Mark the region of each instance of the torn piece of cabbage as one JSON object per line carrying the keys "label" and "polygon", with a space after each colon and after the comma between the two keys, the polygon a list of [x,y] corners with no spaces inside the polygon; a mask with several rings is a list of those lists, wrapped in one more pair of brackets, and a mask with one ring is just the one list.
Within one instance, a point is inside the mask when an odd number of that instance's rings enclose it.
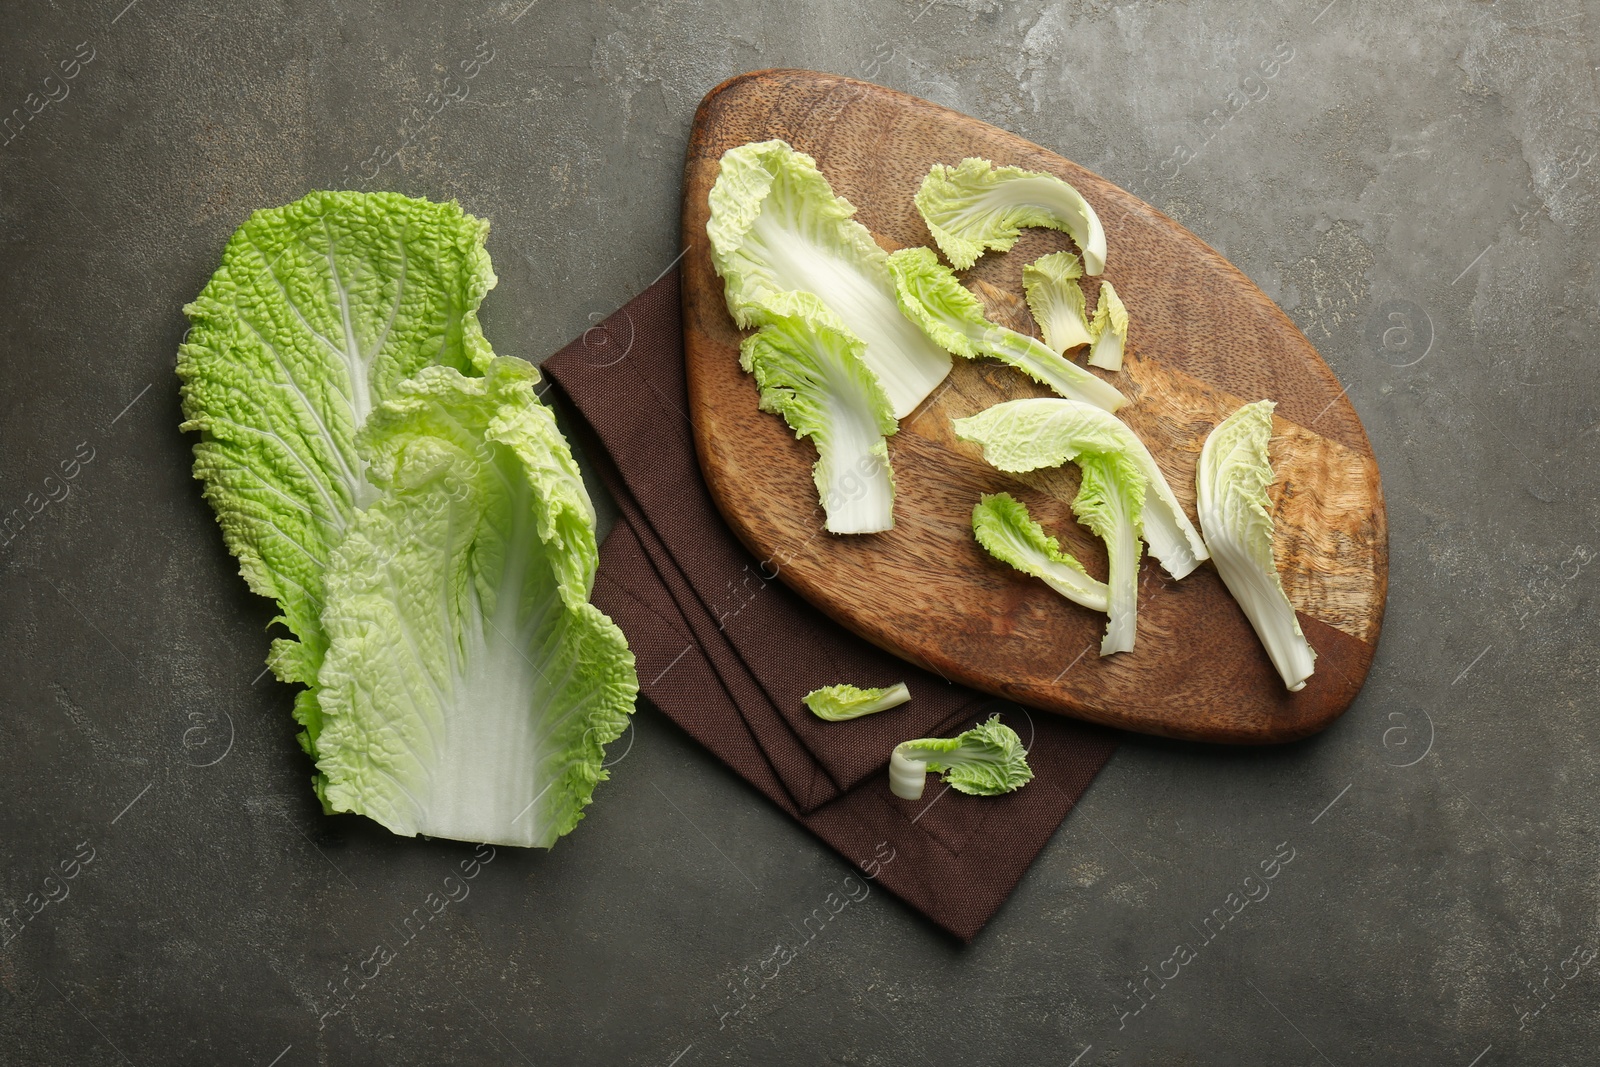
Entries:
{"label": "torn piece of cabbage", "polygon": [[1062,354],[1073,348],[1092,343],[1094,339],[1085,310],[1085,298],[1078,280],[1083,274],[1079,257],[1069,252],[1059,252],[1041,257],[1023,268],[1022,278],[1028,306],[1047,346]]}
{"label": "torn piece of cabbage", "polygon": [[818,299],[810,294],[792,294],[780,302],[788,313],[770,313],[764,326],[741,343],[741,365],[755,376],[759,389],[761,410],[781,415],[798,438],[809,438],[819,453],[813,472],[828,531],[841,534],[881,532],[893,527],[894,486],[886,440],[898,427],[881,384],[863,360],[864,345],[857,337],[831,324]]}
{"label": "torn piece of cabbage", "polygon": [[740,328],[762,325],[772,296],[797,291],[815,294],[836,320],[828,323],[858,336],[866,345],[865,361],[882,384],[897,419],[907,416],[949,373],[951,358],[898,311],[883,252],[867,229],[852,218],[856,209],[846,200],[836,196],[812,158],[778,139],[731,148],[721,159],[719,175],[710,192],[707,229],[713,266],[724,282],[728,308]]}
{"label": "torn piece of cabbage", "polygon": [[1268,453],[1275,402],[1264,400],[1243,406],[1212,430],[1202,449],[1197,476],[1198,513],[1219,574],[1253,626],[1289,691],[1301,690],[1314,671],[1315,652],[1305,638],[1279,577],[1273,551],[1273,524],[1267,488],[1274,479]]}
{"label": "torn piece of cabbage", "polygon": [[1108,591],[1106,584],[1091,578],[1076,558],[1062,550],[1057,540],[1046,533],[1040,524],[1033,520],[1026,506],[1008,493],[985,494],[973,508],[972,523],[975,538],[990,555],[1017,570],[1041,580],[1062,596],[1094,611],[1109,612]]}
{"label": "torn piece of cabbage", "polygon": [[1103,280],[1090,330],[1093,340],[1088,365],[1112,371],[1121,371],[1128,329],[1128,314],[1123,303],[1109,280]]}
{"label": "torn piece of cabbage", "polygon": [[1139,562],[1143,532],[1142,518],[1147,482],[1135,459],[1126,451],[1104,453],[1084,452],[1075,457],[1083,476],[1080,489],[1072,504],[1075,516],[1105,542],[1108,556],[1108,623],[1100,651],[1101,656],[1133,650],[1135,641]]}
{"label": "torn piece of cabbage", "polygon": [[1153,554],[1173,578],[1183,578],[1209,556],[1204,540],[1189,519],[1148,449],[1126,424],[1101,409],[1067,399],[1031,398],[1003,402],[954,424],[959,437],[982,444],[986,461],[1001,470],[1016,473],[1063,464],[1083,452],[1127,452],[1151,486],[1142,512],[1143,534]]}
{"label": "torn piece of cabbage", "polygon": [[1013,366],[1062,395],[1114,412],[1127,399],[1114,387],[1029,336],[991,322],[985,317],[982,303],[930,249],[918,247],[899,250],[887,258],[900,308],[938,344],[964,359],[990,355]]}
{"label": "torn piece of cabbage", "polygon": [[1002,795],[1020,788],[1033,778],[1020,737],[996,716],[953,738],[927,738],[903,742],[893,749],[889,766],[890,787],[896,796],[909,800],[921,799],[927,773],[941,773],[944,781],[958,792],[986,796]]}
{"label": "torn piece of cabbage", "polygon": [[1055,176],[1011,166],[997,167],[988,160],[967,157],[956,168],[936,163],[923,181],[914,200],[938,246],[957,269],[968,269],[986,249],[1009,251],[1025,227],[1053,228],[1068,233],[1080,249],[1088,275],[1099,275],[1104,269],[1107,252],[1105,231],[1092,206],[1073,186]]}
{"label": "torn piece of cabbage", "polygon": [[910,701],[912,695],[904,682],[887,687],[862,689],[848,684],[839,684],[823,687],[806,694],[802,701],[817,717],[829,721],[846,721],[893,708]]}
{"label": "torn piece of cabbage", "polygon": [[[1143,534],[1142,519],[1148,481],[1122,434],[1108,433],[1095,417],[1080,420],[1075,432],[1064,430],[1064,420],[1054,428],[1058,457],[1051,466],[1070,460],[1077,462],[1083,475],[1080,490],[1072,504],[1075,515],[1106,543],[1109,575],[1105,584],[1094,583],[1103,598],[1097,603],[1088,603],[1062,588],[1063,595],[1107,612],[1109,618],[1101,649],[1101,656],[1132,650],[1135,641],[1140,543]],[[990,451],[993,440],[996,452],[1003,452],[1004,440],[991,437],[997,426],[976,416],[954,421],[957,437],[983,445],[986,461],[1007,470]],[[1043,530],[1029,520],[1034,538],[1043,539]],[[1063,400],[1086,412],[1105,413],[1085,405]],[[1013,518],[1027,519],[1026,509]]]}

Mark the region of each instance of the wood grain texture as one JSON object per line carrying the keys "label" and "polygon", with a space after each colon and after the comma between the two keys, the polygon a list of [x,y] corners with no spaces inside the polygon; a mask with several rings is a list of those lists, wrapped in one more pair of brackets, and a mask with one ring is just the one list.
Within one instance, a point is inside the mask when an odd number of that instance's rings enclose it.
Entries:
{"label": "wood grain texture", "polygon": [[[708,93],[695,119],[686,165],[683,214],[685,342],[690,403],[697,447],[712,495],[738,538],[801,595],[865,639],[958,682],[1038,708],[1145,733],[1231,743],[1283,743],[1321,730],[1350,705],[1370,669],[1382,620],[1387,579],[1387,527],[1377,467],[1361,423],[1331,371],[1279,308],[1218,253],[1155,209],[1086,170],[1005,131],[920,99],[845,77],[776,69],[736,77]],[[1318,656],[1316,673],[1300,693],[1286,692],[1251,627],[1209,563],[1179,583],[1147,557],[1142,561],[1136,650],[1101,659],[1097,651],[1105,620],[987,556],[971,535],[970,511],[981,493],[1009,490],[1098,577],[1106,574],[1104,548],[1070,513],[1078,479],[1075,466],[1011,477],[989,468],[976,447],[956,440],[949,422],[1006,399],[1051,394],[1001,363],[960,360],[942,387],[905,419],[888,444],[898,487],[893,531],[863,536],[826,535],[810,472],[816,454],[775,416],[758,412],[756,385],[737,365],[738,330],[729,315],[706,243],[707,197],[727,148],[777,137],[808,153],[885,249],[934,244],[911,199],[932,164],[976,156],[1059,175],[1085,194],[1107,227],[1107,273],[1130,310],[1131,328],[1125,369],[1109,377],[1132,401],[1119,414],[1145,440],[1192,518],[1198,453],[1211,428],[1241,404],[1265,397],[1278,402],[1273,441],[1275,544],[1284,585]],[[1033,333],[1021,286],[1021,268],[1042,254],[1073,247],[1063,233],[1029,229],[1009,254],[986,254],[963,276],[997,321]],[[1085,279],[1092,304],[1099,280]]]}

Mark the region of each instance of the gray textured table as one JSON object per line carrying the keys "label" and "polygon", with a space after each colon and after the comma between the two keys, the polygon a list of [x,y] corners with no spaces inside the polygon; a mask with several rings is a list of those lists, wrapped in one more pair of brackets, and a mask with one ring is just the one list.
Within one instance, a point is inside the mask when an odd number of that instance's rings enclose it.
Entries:
{"label": "gray textured table", "polygon": [[[1384,6],[1369,0],[1038,5],[984,0],[847,3],[573,3],[221,5],[9,2],[0,13],[0,141],[1,510],[34,508],[65,461],[76,477],[0,549],[4,807],[0,809],[0,903],[10,915],[64,863],[78,873],[0,949],[0,1064],[836,1063],[841,1064],[1593,1064],[1600,1053],[1595,688],[1597,341],[1597,88],[1594,4],[1508,1]],[[747,979],[849,869],[645,707],[583,826],[550,853],[500,852],[343,1013],[322,1019],[330,985],[352,972],[472,850],[394,838],[364,820],[318,814],[287,711],[292,692],[261,675],[270,605],[248,594],[189,473],[173,366],[183,315],[245,215],[319,187],[360,186],[375,148],[400,149],[407,115],[485,42],[493,58],[368,186],[460,202],[494,223],[489,245],[501,280],[482,316],[497,351],[539,360],[649,282],[677,255],[679,174],[687,127],[701,94],[730,74],[773,65],[841,71],[914,92],[1016,131],[1138,192],[1220,249],[1288,310],[1347,384],[1383,465],[1394,552],[1388,622],[1372,680],[1350,713],[1321,737],[1276,751],[1226,751],[1137,739],[1128,741],[983,936],[963,950],[880,892],[849,906],[775,979]],[[1224,925],[1206,921],[1273,854],[1292,855],[1269,889]]]}

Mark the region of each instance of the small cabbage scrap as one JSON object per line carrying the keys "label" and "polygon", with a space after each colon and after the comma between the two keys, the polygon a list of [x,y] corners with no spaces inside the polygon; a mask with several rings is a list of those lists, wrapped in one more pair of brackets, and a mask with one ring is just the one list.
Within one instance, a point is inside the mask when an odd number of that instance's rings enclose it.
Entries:
{"label": "small cabbage scrap", "polygon": [[707,226],[713,266],[724,282],[729,311],[741,329],[764,324],[773,310],[774,297],[795,291],[815,294],[830,315],[828,324],[860,338],[866,344],[865,361],[882,384],[897,419],[908,415],[949,373],[951,358],[897,311],[894,288],[885,267],[886,255],[866,228],[853,219],[855,207],[836,195],[812,158],[778,139],[730,148],[721,158],[719,175],[709,194],[710,215]]}
{"label": "small cabbage scrap", "polygon": [[888,257],[888,267],[893,279],[898,302],[905,315],[920,325],[929,338],[952,353],[968,359],[988,355],[1012,365],[1063,396],[1115,412],[1127,399],[1114,387],[1029,336],[991,322],[985,317],[981,300],[965,287],[929,248],[918,247],[899,250]]}
{"label": "small cabbage scrap", "polygon": [[1051,398],[1030,398],[999,403],[973,416],[954,422],[959,438],[982,444],[986,461],[1004,472],[1017,473],[1057,466],[1084,453],[1126,453],[1151,485],[1142,516],[1144,536],[1153,554],[1173,578],[1183,578],[1209,556],[1206,545],[1184,511],[1148,449],[1125,423],[1100,409],[1070,400]]}
{"label": "small cabbage scrap", "polygon": [[990,555],[1019,571],[1040,579],[1062,596],[1093,611],[1108,612],[1109,608],[1107,585],[1090,577],[1076,558],[1062,551],[1057,540],[1046,533],[1040,524],[1033,520],[1026,506],[1007,493],[985,494],[973,508],[972,524],[975,537]]}
{"label": "small cabbage scrap", "polygon": [[1198,512],[1219,574],[1248,617],[1290,692],[1302,689],[1314,671],[1315,652],[1307,642],[1279,577],[1273,551],[1273,525],[1267,488],[1274,478],[1268,454],[1275,403],[1267,399],[1243,406],[1212,430],[1202,449],[1197,476]]}
{"label": "small cabbage scrap", "polygon": [[1095,210],[1073,186],[1055,176],[1010,166],[996,167],[988,160],[967,157],[956,168],[936,163],[924,180],[914,200],[938,246],[957,269],[968,269],[986,249],[1006,251],[1014,245],[1024,227],[1052,228],[1068,233],[1080,248],[1088,274],[1099,275],[1104,269],[1107,251],[1106,235]]}
{"label": "small cabbage scrap", "polygon": [[1101,282],[1100,294],[1090,329],[1093,339],[1091,351],[1088,361],[1089,365],[1112,371],[1121,371],[1128,329],[1128,314],[1123,303],[1108,279]]}
{"label": "small cabbage scrap", "polygon": [[770,314],[766,325],[741,343],[741,364],[758,382],[761,410],[781,415],[799,438],[810,438],[818,451],[813,477],[826,515],[825,529],[838,534],[880,532],[893,527],[894,486],[886,440],[898,426],[881,384],[863,360],[865,346],[856,336],[833,325],[819,302],[812,294],[796,293],[788,303],[796,314]]}
{"label": "small cabbage scrap", "polygon": [[1083,291],[1078,281],[1083,272],[1079,258],[1071,252],[1059,252],[1041,257],[1025,267],[1022,276],[1027,303],[1048,347],[1062,354],[1073,348],[1092,343],[1095,339],[1088,322]]}
{"label": "small cabbage scrap", "polygon": [[926,773],[941,773],[945,782],[957,791],[972,795],[993,796],[1015,791],[1034,778],[1027,761],[1027,753],[1015,731],[1000,722],[996,714],[985,722],[953,738],[930,738],[907,741],[896,746],[892,753],[889,768],[891,792],[904,799],[917,800],[923,795]]}
{"label": "small cabbage scrap", "polygon": [[805,705],[818,717],[828,721],[846,721],[893,708],[910,701],[911,695],[906,684],[902,682],[889,687],[863,689],[847,684],[832,685],[812,691],[803,698]]}

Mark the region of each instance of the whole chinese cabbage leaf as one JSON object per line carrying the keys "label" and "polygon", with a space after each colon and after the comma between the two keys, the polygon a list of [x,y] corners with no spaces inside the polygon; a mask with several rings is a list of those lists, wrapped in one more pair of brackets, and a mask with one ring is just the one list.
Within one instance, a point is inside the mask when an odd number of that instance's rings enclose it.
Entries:
{"label": "whole chinese cabbage leaf", "polygon": [[479,378],[442,367],[425,368],[373,412],[357,441],[381,496],[358,515],[329,562],[323,616],[330,646],[318,676],[322,717],[318,764],[330,809],[363,813],[401,835],[419,834],[499,844],[547,847],[576,824],[604,772],[602,746],[623,732],[638,688],[633,657],[620,630],[588,601],[598,560],[592,507],[569,449],[550,412],[533,394],[538,372],[521,361],[496,357]]}
{"label": "whole chinese cabbage leaf", "polygon": [[[327,647],[319,616],[326,598],[323,570],[360,509],[376,498],[377,490],[366,481],[354,437],[371,412],[403,379],[432,364],[479,372],[492,355],[478,323],[477,307],[496,280],[484,245],[488,226],[453,203],[433,203],[389,193],[314,192],[289,205],[255,212],[229,241],[219,268],[186,312],[192,324],[178,357],[185,430],[200,432],[193,470],[252,591],[274,599],[293,638],[275,640],[270,662],[279,679],[311,686]],[[300,742],[314,756],[320,723],[314,691],[306,689],[296,698],[295,715],[304,727]]]}

